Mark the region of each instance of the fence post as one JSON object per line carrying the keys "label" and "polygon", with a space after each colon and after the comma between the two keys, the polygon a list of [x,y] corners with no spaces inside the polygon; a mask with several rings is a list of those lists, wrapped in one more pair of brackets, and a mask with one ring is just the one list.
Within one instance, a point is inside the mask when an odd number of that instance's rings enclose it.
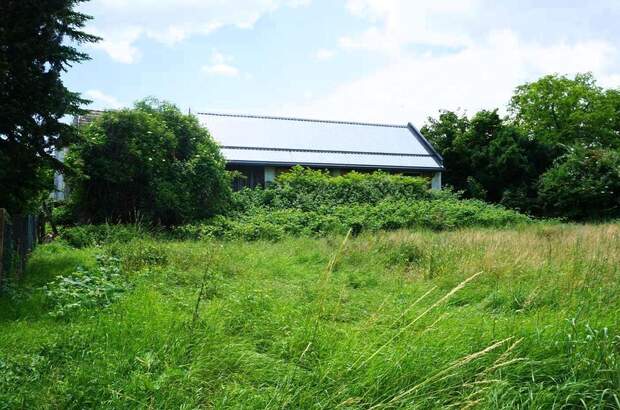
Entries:
{"label": "fence post", "polygon": [[0,289],[2,288],[3,282],[4,258],[5,224],[5,215],[6,211],[2,208],[0,208]]}
{"label": "fence post", "polygon": [[15,267],[15,274],[17,280],[21,279],[26,266],[26,263],[30,253],[35,249],[37,236],[36,231],[36,217],[32,215],[17,215],[12,217],[13,233],[13,248],[17,255],[17,263]]}
{"label": "fence post", "polygon": [[4,209],[0,208],[0,290],[10,275],[15,275],[16,280],[20,279],[25,269],[28,257],[37,245],[37,230],[38,218],[33,215],[19,216],[21,215],[12,216]]}
{"label": "fence post", "polygon": [[0,208],[0,290],[14,267],[13,263],[14,261],[14,239],[12,227],[13,223],[11,217],[6,209]]}

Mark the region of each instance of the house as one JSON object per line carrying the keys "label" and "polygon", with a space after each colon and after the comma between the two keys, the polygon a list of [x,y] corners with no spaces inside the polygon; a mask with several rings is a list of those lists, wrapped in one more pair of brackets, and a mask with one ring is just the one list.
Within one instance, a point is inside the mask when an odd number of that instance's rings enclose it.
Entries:
{"label": "house", "polygon": [[235,181],[235,190],[245,186],[252,187],[269,183],[280,173],[295,165],[328,170],[335,176],[353,170],[364,172],[378,170],[394,173],[429,177],[433,189],[441,189],[441,173],[444,168],[442,158],[412,123],[405,125],[396,125],[265,116],[210,113],[196,113],[220,146],[228,169],[238,171],[246,177]]}
{"label": "house", "polygon": [[[353,170],[363,172],[378,170],[406,175],[429,177],[432,189],[441,189],[441,174],[443,170],[443,159],[415,126],[410,123],[406,125],[397,125],[278,117],[200,112],[196,114],[215,140],[220,144],[222,153],[227,162],[227,169],[237,171],[245,177],[235,179],[234,188],[262,186],[274,180],[277,175],[296,165],[320,169],[328,169],[332,175],[339,175]],[[85,126],[103,112],[92,110],[88,114],[74,118],[74,125],[78,127]],[[55,199],[64,199],[65,189],[62,176],[57,175]]]}

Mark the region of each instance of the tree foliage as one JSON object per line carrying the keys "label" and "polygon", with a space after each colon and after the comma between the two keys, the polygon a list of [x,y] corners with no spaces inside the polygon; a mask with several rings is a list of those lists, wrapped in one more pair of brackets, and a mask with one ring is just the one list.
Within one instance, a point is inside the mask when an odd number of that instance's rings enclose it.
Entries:
{"label": "tree foliage", "polygon": [[579,144],[590,147],[609,147],[620,148],[620,90],[605,90],[598,86],[592,74],[577,74],[573,80],[565,76],[549,75],[531,83],[518,86],[509,104],[509,110],[515,122],[525,133],[530,138],[554,145],[561,144],[566,145]]}
{"label": "tree foliage", "polygon": [[217,145],[194,116],[183,114],[173,105],[155,100],[144,100],[136,104],[134,108],[106,112],[83,129],[83,141],[71,148],[68,158],[69,163],[80,171],[79,176],[68,179],[72,190],[71,199],[77,213],[82,219],[94,222],[111,221],[133,221],[137,218],[166,225],[190,221],[194,219],[203,218],[224,210],[228,203],[230,195],[230,179],[224,168],[225,163]]}
{"label": "tree foliage", "polygon": [[613,218],[620,217],[620,152],[615,150],[595,149],[586,149],[578,147],[556,161],[555,165],[542,175],[539,186],[540,198],[545,205],[545,209],[549,215],[568,217],[574,219],[588,219]]}
{"label": "tree foliage", "polygon": [[60,120],[66,115],[80,113],[80,106],[86,102],[77,93],[69,91],[62,82],[61,76],[71,65],[89,59],[86,54],[77,50],[76,45],[97,41],[96,37],[81,31],[89,17],[74,10],[84,0],[59,0],[51,1],[29,0],[2,0],[0,4],[0,164],[0,206],[8,208],[10,212],[25,212],[35,207],[51,188],[52,170],[62,169],[62,164],[51,156],[52,151],[73,142],[76,136],[72,128]]}
{"label": "tree foliage", "polygon": [[[540,215],[564,216],[574,219],[605,217],[618,213],[619,206],[613,192],[604,187],[620,185],[617,174],[609,168],[620,148],[620,90],[612,89],[606,90],[598,86],[591,74],[580,74],[573,79],[556,75],[545,76],[537,81],[518,86],[509,104],[509,117],[500,117],[496,111],[480,111],[470,118],[459,112],[441,111],[437,119],[431,118],[422,131],[444,157],[446,168],[444,181],[469,197],[482,199]],[[570,183],[570,187],[560,189],[559,183]],[[592,199],[598,195],[599,206],[595,206]],[[572,175],[576,178],[571,181],[568,175]]]}
{"label": "tree foliage", "polygon": [[532,198],[535,194],[535,182],[540,174],[551,161],[545,146],[537,141],[526,138],[517,127],[503,120],[495,111],[480,111],[470,119],[461,114],[445,111],[441,113],[438,120],[431,119],[429,125],[425,126],[422,131],[429,140],[434,143],[443,156],[447,169],[444,176],[444,181],[458,190],[464,192],[466,196],[504,204],[515,208],[529,210],[533,207]]}

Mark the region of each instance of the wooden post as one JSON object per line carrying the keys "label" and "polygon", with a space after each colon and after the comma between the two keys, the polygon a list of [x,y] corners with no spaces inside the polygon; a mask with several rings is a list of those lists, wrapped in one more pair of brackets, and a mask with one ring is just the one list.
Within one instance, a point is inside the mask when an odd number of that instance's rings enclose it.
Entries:
{"label": "wooden post", "polygon": [[5,226],[6,212],[4,208],[0,208],[0,288],[4,280],[3,279],[4,259],[4,240]]}

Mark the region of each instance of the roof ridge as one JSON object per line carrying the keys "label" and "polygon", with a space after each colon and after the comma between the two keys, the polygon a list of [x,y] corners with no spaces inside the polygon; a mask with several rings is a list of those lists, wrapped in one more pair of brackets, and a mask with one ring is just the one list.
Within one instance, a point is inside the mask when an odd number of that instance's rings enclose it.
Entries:
{"label": "roof ridge", "polygon": [[262,147],[227,145],[222,145],[219,147],[224,149],[245,150],[269,151],[292,152],[324,153],[350,154],[359,155],[371,155],[396,156],[419,157],[433,157],[432,154],[402,153],[386,152],[364,151],[338,150],[333,149],[327,150],[315,149],[293,148]]}
{"label": "roof ridge", "polygon": [[194,114],[198,115],[213,116],[242,118],[263,119],[276,120],[291,121],[308,122],[323,123],[349,125],[372,126],[394,128],[408,128],[408,125],[385,124],[381,123],[358,122],[350,121],[345,121],[327,120],[291,117],[286,117],[263,115],[237,114],[206,112],[194,112]]}

